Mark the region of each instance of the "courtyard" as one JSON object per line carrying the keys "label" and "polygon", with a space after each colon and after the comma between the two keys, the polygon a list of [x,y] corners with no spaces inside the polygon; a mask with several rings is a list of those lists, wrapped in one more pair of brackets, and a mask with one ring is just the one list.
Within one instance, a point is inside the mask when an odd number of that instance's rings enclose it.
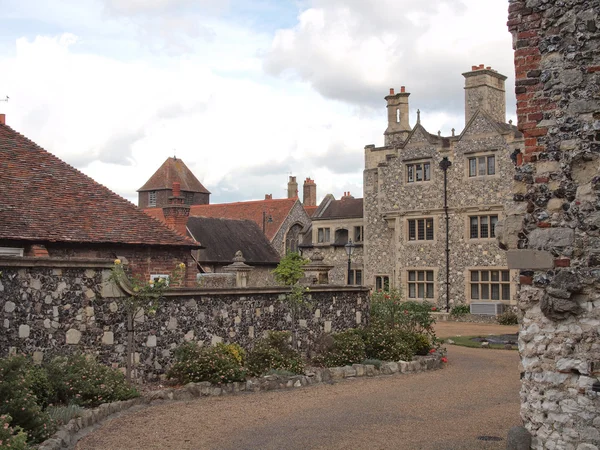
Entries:
{"label": "courtyard", "polygon": [[[187,402],[167,403],[155,406],[111,420],[79,441],[77,450],[108,449],[340,449],[346,448],[369,449],[500,449],[506,446],[505,438],[510,427],[521,424],[519,413],[519,356],[517,351],[476,349],[447,345],[449,362],[443,370],[408,375],[353,379],[341,382],[291,390],[208,398]],[[517,328],[493,325],[441,322],[437,326],[439,337],[514,333]],[[500,437],[504,440],[480,440],[486,437]]]}

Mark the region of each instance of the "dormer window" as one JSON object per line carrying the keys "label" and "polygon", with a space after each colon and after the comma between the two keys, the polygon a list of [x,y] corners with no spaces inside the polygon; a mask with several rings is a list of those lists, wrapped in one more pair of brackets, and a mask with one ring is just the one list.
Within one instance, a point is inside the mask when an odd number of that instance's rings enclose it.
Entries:
{"label": "dormer window", "polygon": [[156,191],[150,191],[149,193],[148,206],[153,207],[151,206],[156,206],[157,198]]}

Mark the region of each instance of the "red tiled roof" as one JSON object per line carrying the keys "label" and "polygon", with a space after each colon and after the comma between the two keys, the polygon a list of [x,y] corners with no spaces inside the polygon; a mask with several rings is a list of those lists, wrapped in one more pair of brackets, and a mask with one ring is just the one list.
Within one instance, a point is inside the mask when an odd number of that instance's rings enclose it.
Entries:
{"label": "red tiled roof", "polygon": [[304,209],[310,218],[314,214],[318,207],[317,205],[313,206],[303,206]]}
{"label": "red tiled roof", "polygon": [[201,183],[181,159],[169,157],[161,166],[137,192],[144,191],[167,189],[172,189],[173,182],[179,182],[181,191],[197,192],[211,194]]}
{"label": "red tiled roof", "polygon": [[[293,206],[298,200],[296,197],[289,199],[276,199],[205,205],[192,205],[190,211],[190,216],[235,219],[241,220],[245,219],[254,221],[262,231],[263,223],[263,211],[265,214],[265,234],[270,241],[272,240],[289,214]],[[143,211],[153,217],[164,220],[161,208],[148,208]],[[197,238],[202,242],[202,236]]]}
{"label": "red tiled roof", "polygon": [[177,233],[146,215],[134,205],[93,180],[7,126],[0,123],[0,239],[32,241],[165,245],[198,247],[192,240]]}

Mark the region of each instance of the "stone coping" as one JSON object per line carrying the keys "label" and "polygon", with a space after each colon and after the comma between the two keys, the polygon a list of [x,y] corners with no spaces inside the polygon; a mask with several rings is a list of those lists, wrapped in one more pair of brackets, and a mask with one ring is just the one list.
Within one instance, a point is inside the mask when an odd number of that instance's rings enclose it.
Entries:
{"label": "stone coping", "polygon": [[414,373],[430,370],[435,370],[443,367],[442,354],[437,352],[426,356],[417,356],[411,361],[384,362],[378,370],[374,365],[364,364],[354,364],[350,366],[327,368],[308,368],[303,375],[284,376],[272,375],[249,379],[244,382],[236,382],[219,385],[214,385],[209,382],[189,383],[182,387],[176,388],[168,388],[149,392],[138,398],[110,403],[105,403],[96,408],[85,410],[80,417],[70,420],[68,424],[63,426],[52,436],[38,446],[38,450],[58,450],[64,448],[72,448],[79,439],[83,437],[86,430],[109,418],[115,418],[119,414],[135,407],[139,410],[159,402],[170,401],[188,401],[203,397],[214,396],[232,395],[247,392],[255,392],[298,388],[328,382],[335,382],[348,378]]}
{"label": "stone coping", "polygon": [[0,267],[38,267],[61,268],[112,268],[114,264],[114,259],[96,258],[74,258],[68,259],[62,258],[40,257],[11,257],[5,256],[0,258]]}

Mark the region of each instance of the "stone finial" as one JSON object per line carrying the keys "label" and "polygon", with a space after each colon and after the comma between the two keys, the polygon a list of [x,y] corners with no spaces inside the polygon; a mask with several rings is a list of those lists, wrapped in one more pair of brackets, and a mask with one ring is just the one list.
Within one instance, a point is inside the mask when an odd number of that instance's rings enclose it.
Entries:
{"label": "stone finial", "polygon": [[451,129],[452,135],[453,136],[455,136],[455,128],[453,128]]}
{"label": "stone finial", "polygon": [[511,126],[513,122],[512,119],[509,119],[508,123],[509,123]]}
{"label": "stone finial", "polygon": [[438,134],[437,132],[439,138],[440,136],[441,138],[441,130],[438,130]]}
{"label": "stone finial", "polygon": [[243,257],[243,254],[241,250],[238,250],[235,254],[233,261],[235,263],[243,263],[247,260]]}
{"label": "stone finial", "polygon": [[420,109],[417,109],[417,123],[421,124],[420,123]]}

